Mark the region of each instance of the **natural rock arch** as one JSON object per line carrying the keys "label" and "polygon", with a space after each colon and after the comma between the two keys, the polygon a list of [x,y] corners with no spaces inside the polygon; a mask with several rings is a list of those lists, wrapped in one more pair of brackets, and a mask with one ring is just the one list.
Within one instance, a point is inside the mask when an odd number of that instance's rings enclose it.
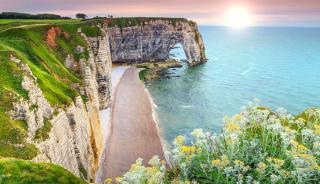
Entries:
{"label": "natural rock arch", "polygon": [[133,63],[146,62],[163,61],[168,59],[170,51],[177,43],[181,43],[186,55],[188,64],[193,65],[205,62],[206,61],[204,44],[200,33],[196,24],[193,22],[183,19],[173,22],[168,19],[157,19],[155,20],[150,20],[137,25],[124,27],[112,27],[106,28],[109,35],[111,54],[112,62],[117,63]]}

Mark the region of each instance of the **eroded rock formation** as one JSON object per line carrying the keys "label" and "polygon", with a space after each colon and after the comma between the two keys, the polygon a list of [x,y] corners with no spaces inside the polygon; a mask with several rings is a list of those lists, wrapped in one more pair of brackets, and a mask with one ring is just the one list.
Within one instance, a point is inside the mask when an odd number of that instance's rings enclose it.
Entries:
{"label": "eroded rock formation", "polygon": [[[15,56],[11,56],[11,61],[17,63],[23,71],[24,75],[22,83],[22,87],[28,92],[28,100],[20,100],[14,103],[13,108],[9,113],[14,120],[22,120],[26,122],[28,126],[28,142],[34,144],[39,149],[39,154],[31,160],[38,162],[51,162],[59,165],[67,169],[76,175],[88,179],[93,178],[98,166],[99,158],[102,151],[104,142],[100,122],[99,111],[110,106],[111,72],[111,60],[109,44],[107,33],[103,32],[103,36],[95,37],[87,37],[84,33],[78,32],[88,44],[88,48],[78,47],[74,52],[83,52],[87,49],[89,57],[86,59],[81,57],[79,62],[75,61],[73,56],[67,55],[65,62],[65,66],[70,69],[79,68],[81,77],[84,84],[80,89],[81,94],[89,98],[85,101],[79,96],[69,106],[64,109],[58,109],[51,106],[38,86],[37,79],[27,65]],[[36,132],[45,125],[46,121],[52,126],[48,133],[48,137],[44,139],[35,139]]]}
{"label": "eroded rock formation", "polygon": [[185,20],[183,21],[171,22],[168,20],[160,20],[151,20],[135,26],[127,27],[111,27],[107,29],[110,38],[111,56],[114,63],[133,63],[155,61],[163,61],[168,59],[170,50],[174,48],[177,43],[180,43],[183,47],[187,58],[187,62],[191,65],[202,63],[206,61],[204,44],[200,33],[195,22]]}

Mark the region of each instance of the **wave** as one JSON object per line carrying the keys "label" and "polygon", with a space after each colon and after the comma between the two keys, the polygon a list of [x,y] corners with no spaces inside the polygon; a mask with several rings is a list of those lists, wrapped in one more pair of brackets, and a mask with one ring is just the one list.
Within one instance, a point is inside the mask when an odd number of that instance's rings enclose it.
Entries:
{"label": "wave", "polygon": [[248,69],[240,73],[240,75],[245,75],[252,70],[254,70],[252,69],[254,68],[252,64]]}
{"label": "wave", "polygon": [[179,108],[185,109],[189,109],[193,107],[193,105],[180,105]]}

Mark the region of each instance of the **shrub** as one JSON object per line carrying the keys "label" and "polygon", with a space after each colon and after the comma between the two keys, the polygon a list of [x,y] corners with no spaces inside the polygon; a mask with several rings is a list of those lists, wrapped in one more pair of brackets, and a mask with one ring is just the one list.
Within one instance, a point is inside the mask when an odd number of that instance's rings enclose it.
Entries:
{"label": "shrub", "polygon": [[317,183],[320,179],[319,163],[320,159],[320,109],[309,109],[297,116],[293,116],[283,109],[273,112],[267,108],[258,107],[255,103],[250,103],[242,112],[232,117],[225,118],[224,123],[224,131],[220,134],[214,134],[205,132],[201,129],[196,129],[191,133],[193,140],[190,144],[186,144],[184,136],[177,136],[173,143],[173,147],[169,152],[170,157],[169,162],[171,166],[168,170],[161,170],[152,174],[145,172],[138,172],[132,168],[137,168],[135,165],[139,165],[138,170],[142,171],[146,168],[140,164],[140,160],[132,167],[130,171],[121,178],[122,183],[132,183],[133,178],[143,181],[140,183],[260,183]]}

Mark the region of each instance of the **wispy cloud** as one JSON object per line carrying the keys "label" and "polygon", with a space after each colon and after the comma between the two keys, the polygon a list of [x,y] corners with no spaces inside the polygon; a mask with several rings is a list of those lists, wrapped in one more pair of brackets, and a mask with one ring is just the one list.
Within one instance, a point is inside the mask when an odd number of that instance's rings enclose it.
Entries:
{"label": "wispy cloud", "polygon": [[249,8],[252,13],[255,17],[257,23],[262,25],[267,24],[291,24],[291,23],[304,25],[305,24],[315,24],[320,25],[320,0],[235,0],[53,0],[1,0],[0,11],[13,11],[35,13],[42,13],[47,12],[55,13],[67,16],[72,16],[79,12],[83,12],[92,16],[112,14],[118,16],[157,16],[180,17],[184,17],[195,20],[203,24],[221,24],[224,14],[229,7],[239,5]]}

